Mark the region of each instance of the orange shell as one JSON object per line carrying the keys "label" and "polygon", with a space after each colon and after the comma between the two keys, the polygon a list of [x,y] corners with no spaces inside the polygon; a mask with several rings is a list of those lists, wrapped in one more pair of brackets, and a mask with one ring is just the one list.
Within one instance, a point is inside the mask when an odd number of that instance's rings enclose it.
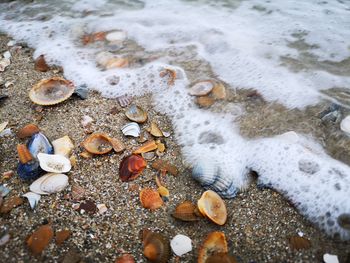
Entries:
{"label": "orange shell", "polygon": [[144,254],[146,258],[152,262],[159,263],[167,263],[170,257],[170,246],[169,241],[164,238],[161,234],[155,233],[145,229],[143,232],[143,236]]}
{"label": "orange shell", "polygon": [[294,237],[290,237],[289,241],[290,245],[291,248],[296,250],[305,249],[309,249],[311,246],[311,242],[307,239],[303,237],[297,236],[292,236]]}
{"label": "orange shell", "polygon": [[32,102],[36,104],[45,106],[50,105],[54,105],[64,101],[68,99],[73,93],[75,89],[72,82],[60,77],[51,77],[53,78],[43,79],[35,84],[28,94]]}
{"label": "orange shell", "polygon": [[125,254],[121,256],[116,259],[115,263],[135,263],[134,257],[132,255],[128,254]]}
{"label": "orange shell", "polygon": [[103,133],[94,133],[85,139],[85,140],[82,144],[82,145],[89,153],[96,154],[105,154],[111,151],[113,147],[111,143],[110,142],[110,137],[107,135]]}
{"label": "orange shell", "polygon": [[198,263],[206,263],[207,259],[212,255],[222,253],[226,253],[228,252],[227,243],[225,236],[226,235],[222,232],[215,231],[210,233],[202,245],[199,250],[198,259]]}
{"label": "orange shell", "polygon": [[154,161],[152,165],[152,169],[153,168],[159,171],[166,171],[170,173],[175,176],[178,174],[178,170],[177,170],[176,166],[173,165],[165,161],[159,159],[155,161]]}
{"label": "orange shell", "polygon": [[109,142],[110,142],[112,146],[114,151],[118,153],[124,151],[125,149],[125,145],[119,140],[115,138],[110,138]]}
{"label": "orange shell", "polygon": [[41,253],[48,245],[53,237],[53,231],[51,226],[49,225],[42,225],[28,238],[26,243],[32,252],[36,255]]}
{"label": "orange shell", "polygon": [[145,143],[136,149],[133,153],[135,154],[139,154],[144,153],[155,150],[158,147],[154,140],[150,141],[149,141]]}
{"label": "orange shell", "polygon": [[226,253],[219,253],[214,255],[213,255],[209,257],[208,258],[205,262],[208,263],[219,263],[217,262],[224,263],[238,263],[238,261],[232,256]]}
{"label": "orange shell", "polygon": [[21,139],[32,136],[34,134],[40,131],[38,127],[34,124],[28,124],[26,125],[18,131],[17,136],[17,137]]}
{"label": "orange shell", "polygon": [[173,214],[171,215],[175,218],[184,221],[196,221],[200,218],[195,214],[196,206],[190,201],[184,201],[177,206]]}
{"label": "orange shell", "polygon": [[211,190],[208,190],[203,193],[201,197],[198,201],[198,208],[201,213],[215,223],[219,225],[224,225],[227,219],[227,212],[225,204],[221,197],[218,194]]}
{"label": "orange shell", "polygon": [[139,155],[134,155],[134,154],[124,158],[120,164],[119,169],[119,173],[120,179],[124,182],[133,180],[137,178],[142,172],[147,165],[147,163],[144,159],[144,158]]}
{"label": "orange shell", "polygon": [[149,188],[144,188],[140,193],[140,200],[143,207],[148,209],[153,210],[160,208],[163,204],[163,201],[158,192],[154,190]]}
{"label": "orange shell", "polygon": [[33,158],[29,150],[25,144],[18,144],[17,146],[17,150],[21,164],[25,164],[33,160]]}

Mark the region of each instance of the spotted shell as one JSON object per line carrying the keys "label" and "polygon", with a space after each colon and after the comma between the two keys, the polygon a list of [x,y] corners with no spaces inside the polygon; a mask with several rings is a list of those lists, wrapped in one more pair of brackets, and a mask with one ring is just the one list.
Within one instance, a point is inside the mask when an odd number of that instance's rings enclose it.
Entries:
{"label": "spotted shell", "polygon": [[227,243],[226,238],[224,233],[222,232],[214,231],[216,232],[211,232],[203,243],[199,250],[198,257],[198,263],[206,263],[208,258],[213,255],[221,253],[225,253],[225,255],[228,251]]}
{"label": "spotted shell", "polygon": [[175,218],[184,221],[196,221],[200,218],[195,214],[196,206],[190,201],[184,201],[177,206],[173,214],[171,215]]}
{"label": "spotted shell", "polygon": [[85,139],[85,140],[82,144],[83,147],[89,152],[93,154],[105,154],[111,151],[113,147],[111,143],[110,142],[110,137],[107,135],[103,133],[94,133]]}
{"label": "spotted shell", "polygon": [[64,101],[68,99],[73,93],[75,88],[72,82],[60,77],[54,77],[47,79],[43,79],[34,85],[30,91],[29,96],[32,102],[36,104],[45,106],[50,105],[54,105]]}
{"label": "spotted shell", "polygon": [[163,201],[158,192],[154,190],[149,188],[144,188],[140,193],[140,200],[143,207],[151,210],[155,210],[159,208],[163,205]]}
{"label": "spotted shell", "polygon": [[208,218],[213,222],[219,225],[224,225],[227,219],[227,212],[226,207],[224,202],[218,194],[211,190],[208,190],[204,192],[199,200],[197,205],[199,210],[204,216]]}
{"label": "spotted shell", "polygon": [[34,124],[30,124],[26,125],[18,131],[17,136],[17,137],[21,139],[32,136],[34,134],[39,132],[40,131],[38,127]]}
{"label": "spotted shell", "polygon": [[160,234],[152,232],[149,230],[143,230],[143,241],[144,251],[143,251],[146,258],[150,261],[156,263],[165,263],[169,261],[170,255],[170,245],[168,240],[167,240]]}
{"label": "spotted shell", "polygon": [[142,172],[147,165],[147,163],[144,159],[144,158],[138,155],[133,154],[124,158],[120,164],[119,170],[119,174],[120,178],[123,182],[130,181],[136,179]]}

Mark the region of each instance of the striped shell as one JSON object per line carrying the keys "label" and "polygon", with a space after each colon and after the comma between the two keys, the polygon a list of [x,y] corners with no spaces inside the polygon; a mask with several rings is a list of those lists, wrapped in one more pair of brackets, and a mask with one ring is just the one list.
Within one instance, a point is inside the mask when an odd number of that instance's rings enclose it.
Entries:
{"label": "striped shell", "polygon": [[169,261],[170,257],[170,245],[168,240],[167,240],[160,234],[152,232],[149,230],[143,230],[143,241],[144,251],[143,251],[145,256],[150,262],[159,263],[165,263]]}
{"label": "striped shell", "polygon": [[196,206],[190,201],[184,201],[177,206],[173,214],[171,215],[175,218],[184,221],[195,221],[199,220],[199,218],[196,214]]}
{"label": "striped shell", "polygon": [[208,190],[203,193],[201,197],[198,201],[198,208],[202,215],[203,215],[208,218],[213,222],[216,224],[220,225],[224,225],[227,219],[227,212],[226,207],[224,202],[218,194],[211,190]]}
{"label": "striped shell", "polygon": [[159,208],[163,205],[163,201],[158,192],[154,190],[149,188],[144,188],[140,193],[140,200],[143,207],[151,210],[155,210]]}

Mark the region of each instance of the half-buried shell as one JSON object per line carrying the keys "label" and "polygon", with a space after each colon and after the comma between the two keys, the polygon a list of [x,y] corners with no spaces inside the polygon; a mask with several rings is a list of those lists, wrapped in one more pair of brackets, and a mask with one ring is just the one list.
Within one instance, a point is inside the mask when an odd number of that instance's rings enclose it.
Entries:
{"label": "half-buried shell", "polygon": [[44,194],[49,194],[59,192],[65,189],[68,184],[68,178],[66,175],[62,174],[50,173],[48,173],[39,178],[30,185],[30,191],[34,192],[35,193],[43,195]]}
{"label": "half-buried shell", "polygon": [[140,193],[140,200],[143,207],[147,209],[154,210],[158,209],[159,208],[163,205],[163,201],[158,192],[154,190],[149,188],[144,188]]}
{"label": "half-buried shell", "polygon": [[128,119],[135,122],[140,123],[144,123],[147,119],[147,113],[140,107],[135,105],[131,105],[126,111],[125,114]]}
{"label": "half-buried shell", "polygon": [[113,147],[111,143],[110,142],[110,137],[107,135],[103,133],[94,133],[85,139],[85,140],[82,144],[85,149],[89,152],[95,154],[105,154],[111,151]]}
{"label": "half-buried shell", "polygon": [[72,82],[62,78],[58,77],[53,77],[48,79],[43,79],[33,86],[29,93],[29,96],[32,102],[36,104],[45,106],[50,105],[54,105],[64,101],[68,99],[74,92],[74,86]]}
{"label": "half-buried shell", "polygon": [[221,253],[227,254],[228,250],[227,243],[224,232],[216,232],[216,231],[209,234],[199,250],[198,259],[198,263],[206,263],[208,258],[213,255],[214,255]]}
{"label": "half-buried shell", "polygon": [[150,261],[156,263],[165,263],[169,261],[170,257],[170,245],[168,240],[167,240],[160,234],[152,232],[149,230],[145,229],[144,231],[143,229],[143,241],[144,251],[143,251],[146,258]]}
{"label": "half-buried shell", "polygon": [[198,201],[198,208],[202,215],[208,218],[213,222],[219,225],[224,225],[227,219],[227,212],[225,204],[221,197],[213,191],[212,190],[208,190],[203,193],[201,197]]}
{"label": "half-buried shell", "polygon": [[71,169],[71,164],[69,159],[61,155],[53,154],[38,153],[38,157],[37,155],[40,165],[40,167],[45,171],[55,173],[65,173],[70,171]]}
{"label": "half-buried shell", "polygon": [[119,170],[119,174],[120,178],[123,182],[130,181],[136,179],[142,172],[147,165],[147,163],[144,159],[144,158],[138,155],[131,155],[126,157],[125,157],[120,164]]}

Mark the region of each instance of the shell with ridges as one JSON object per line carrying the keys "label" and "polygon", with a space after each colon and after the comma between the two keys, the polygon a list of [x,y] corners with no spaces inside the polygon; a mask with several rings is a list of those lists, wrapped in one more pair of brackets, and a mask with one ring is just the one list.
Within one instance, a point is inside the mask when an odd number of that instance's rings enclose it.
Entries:
{"label": "shell with ridges", "polygon": [[133,180],[139,176],[147,165],[147,162],[141,156],[133,154],[124,158],[120,164],[119,171],[119,173],[120,179],[124,182]]}
{"label": "shell with ridges", "polygon": [[146,258],[152,262],[157,263],[165,263],[169,261],[170,257],[170,246],[169,241],[164,238],[161,234],[155,233],[146,229],[144,230],[143,231],[143,241],[144,251],[143,251]]}
{"label": "shell with ridges", "polygon": [[204,192],[199,200],[197,205],[199,210],[204,216],[208,218],[213,222],[219,225],[224,225],[227,219],[227,212],[226,207],[224,202],[218,194],[211,190],[208,190]]}
{"label": "shell with ridges", "polygon": [[163,135],[162,131],[159,128],[155,122],[152,122],[150,127],[150,131],[151,135],[155,136],[156,137],[162,137]]}
{"label": "shell with ridges", "polygon": [[107,135],[103,133],[94,133],[85,139],[82,145],[87,151],[93,154],[105,154],[111,151],[113,147],[110,141],[110,137]]}
{"label": "shell with ridges", "polygon": [[136,105],[131,105],[125,112],[126,117],[130,120],[139,123],[144,123],[147,119],[147,113],[140,107]]}
{"label": "shell with ridges", "polygon": [[125,136],[139,137],[140,135],[141,130],[139,126],[136,122],[132,122],[125,125],[121,128],[122,131]]}
{"label": "shell with ridges", "polygon": [[34,124],[28,124],[26,125],[18,131],[17,136],[17,137],[22,139],[28,137],[32,136],[34,134],[39,132],[40,131],[38,127]]}
{"label": "shell with ridges", "polygon": [[199,220],[199,217],[197,216],[195,212],[196,210],[196,206],[190,201],[186,200],[178,205],[175,209],[174,213],[171,215],[175,218],[184,221],[195,221]]}
{"label": "shell with ridges", "polygon": [[207,259],[212,255],[221,253],[225,253],[225,255],[228,251],[226,238],[224,233],[222,232],[214,231],[216,232],[212,232],[209,234],[199,250],[198,257],[198,263],[206,263]]}
{"label": "shell with ridges", "polygon": [[60,77],[54,77],[47,79],[43,79],[33,86],[29,93],[29,96],[32,102],[36,104],[45,106],[57,104],[66,100],[74,93],[74,86],[72,82]]}
{"label": "shell with ridges", "polygon": [[17,150],[20,162],[23,164],[25,164],[33,160],[33,157],[29,150],[25,144],[18,144],[17,146]]}
{"label": "shell with ridges", "polygon": [[52,140],[52,144],[54,148],[54,153],[60,155],[67,157],[69,157],[71,153],[74,148],[74,145],[71,139],[66,135],[66,136],[60,138],[53,141]]}
{"label": "shell with ridges", "polygon": [[140,193],[140,200],[143,207],[148,209],[153,210],[160,208],[163,204],[163,201],[158,192],[154,190],[149,188],[144,188]]}
{"label": "shell with ridges", "polygon": [[37,155],[40,165],[40,167],[45,171],[55,173],[65,173],[70,171],[71,169],[71,164],[69,159],[61,155],[53,154],[38,153],[38,157]]}

